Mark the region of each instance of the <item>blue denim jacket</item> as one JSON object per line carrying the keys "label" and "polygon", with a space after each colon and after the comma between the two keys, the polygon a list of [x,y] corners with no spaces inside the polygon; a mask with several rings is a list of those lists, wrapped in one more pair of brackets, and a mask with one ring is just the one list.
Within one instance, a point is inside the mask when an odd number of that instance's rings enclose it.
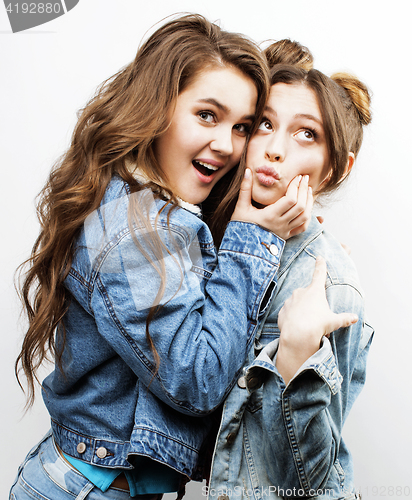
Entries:
{"label": "blue denim jacket", "polygon": [[[167,222],[168,207],[148,189],[132,194],[121,178],[115,177],[108,186],[100,207],[87,218],[77,240],[72,266],[65,283],[69,297],[67,312],[64,317],[65,343],[62,358],[62,370],[57,366],[43,383],[43,397],[51,417],[53,434],[57,443],[66,454],[90,463],[115,468],[133,468],[127,457],[136,454],[150,457],[194,479],[201,479],[204,475],[201,447],[211,427],[210,414],[227,396],[242,368],[255,333],[260,315],[264,314],[262,303],[272,291],[284,242],[273,234],[256,225],[235,221],[229,222],[218,256],[209,229],[199,217],[182,208],[173,209]],[[147,315],[156,298],[160,284],[158,271],[165,273],[167,278],[159,310],[150,323],[150,334],[160,358],[158,371],[145,331]],[[148,212],[153,227],[148,230],[135,221],[135,231],[131,232],[128,223],[128,211],[132,202]],[[163,244],[163,257],[155,257],[151,232],[155,226]],[[59,330],[56,342],[58,348],[64,333]]]}
{"label": "blue denim jacket", "polygon": [[[354,490],[352,458],[341,436],[344,422],[365,381],[366,359],[373,333],[372,329],[365,321],[363,297],[354,265],[339,243],[313,218],[307,231],[287,241],[279,268],[277,289],[268,308],[267,316],[260,326],[249,354],[245,369],[224,405],[222,421],[214,457],[208,499],[270,499],[287,498],[348,499],[357,498]],[[333,332],[329,338],[324,338],[320,349],[303,364],[287,386],[275,367],[279,333],[277,321],[279,310],[295,288],[307,286],[311,281],[317,255],[325,257],[328,272],[326,286],[328,302],[335,312],[353,312],[359,316],[359,321],[351,327]]]}

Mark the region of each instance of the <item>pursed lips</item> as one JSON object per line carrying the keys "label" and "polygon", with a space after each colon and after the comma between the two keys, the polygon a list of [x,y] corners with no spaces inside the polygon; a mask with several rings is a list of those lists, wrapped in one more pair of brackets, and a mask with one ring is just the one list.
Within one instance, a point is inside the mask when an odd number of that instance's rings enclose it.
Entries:
{"label": "pursed lips", "polygon": [[278,172],[272,167],[265,165],[261,166],[256,169],[256,174],[258,179],[260,183],[266,186],[270,186],[274,184],[276,182],[280,180],[280,176]]}

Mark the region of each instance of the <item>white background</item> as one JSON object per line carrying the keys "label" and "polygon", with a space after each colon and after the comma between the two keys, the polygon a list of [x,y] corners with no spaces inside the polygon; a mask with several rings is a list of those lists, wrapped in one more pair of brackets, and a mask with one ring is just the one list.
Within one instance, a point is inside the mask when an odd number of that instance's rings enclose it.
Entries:
{"label": "white background", "polygon": [[[5,499],[18,465],[29,449],[48,428],[48,417],[39,398],[33,410],[23,416],[24,398],[14,379],[13,366],[25,323],[19,319],[19,307],[13,284],[13,271],[27,257],[38,232],[34,206],[35,197],[43,185],[52,164],[68,145],[78,109],[83,106],[99,84],[133,59],[138,46],[146,31],[167,15],[182,11],[198,12],[213,20],[219,20],[225,29],[242,32],[259,42],[287,37],[298,40],[312,50],[317,68],[327,73],[348,69],[363,79],[373,91],[373,122],[366,132],[363,150],[355,166],[352,180],[336,201],[316,212],[325,215],[325,226],[350,247],[365,289],[369,319],[377,331],[369,357],[367,384],[347,422],[344,435],[353,452],[356,470],[356,482],[367,499],[412,497],[411,451],[412,447],[410,360],[411,343],[410,307],[412,274],[410,261],[411,241],[412,124],[411,113],[410,7],[406,1],[326,0],[256,0],[252,2],[225,0],[151,0],[81,0],[76,7],[61,18],[19,34],[12,34],[4,7],[0,4],[0,111],[1,191],[0,328],[3,353],[0,367],[1,393],[1,413],[0,496]],[[200,485],[189,486],[188,500],[201,498]]]}

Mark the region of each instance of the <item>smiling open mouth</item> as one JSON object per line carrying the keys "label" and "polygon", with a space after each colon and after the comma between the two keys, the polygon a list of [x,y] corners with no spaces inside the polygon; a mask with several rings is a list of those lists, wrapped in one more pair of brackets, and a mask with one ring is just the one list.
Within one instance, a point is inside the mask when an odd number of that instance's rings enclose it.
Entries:
{"label": "smiling open mouth", "polygon": [[194,160],[193,159],[192,163],[195,168],[203,175],[207,176],[211,176],[214,172],[218,170],[218,167],[217,167],[213,165],[198,161]]}

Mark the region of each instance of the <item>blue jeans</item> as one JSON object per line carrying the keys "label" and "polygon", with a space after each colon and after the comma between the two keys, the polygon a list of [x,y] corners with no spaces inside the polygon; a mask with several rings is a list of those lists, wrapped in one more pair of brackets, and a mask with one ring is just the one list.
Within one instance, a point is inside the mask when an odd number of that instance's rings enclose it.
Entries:
{"label": "blue jeans", "polygon": [[[131,500],[130,495],[128,491],[110,488],[104,493],[68,464],[59,453],[50,432],[30,451],[25,460],[19,468],[16,480],[11,489],[9,500],[93,500]],[[137,500],[160,500],[163,495],[144,495],[133,498]]]}

